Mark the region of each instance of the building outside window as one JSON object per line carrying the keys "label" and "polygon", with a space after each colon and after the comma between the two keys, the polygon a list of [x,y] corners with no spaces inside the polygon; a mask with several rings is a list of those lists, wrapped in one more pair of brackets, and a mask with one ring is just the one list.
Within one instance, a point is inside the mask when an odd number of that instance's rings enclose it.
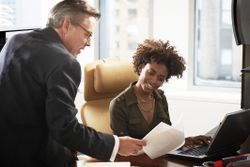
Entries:
{"label": "building outside window", "polygon": [[100,10],[102,14],[102,17],[100,21],[100,48],[99,53],[100,57],[98,58],[103,58],[111,56],[116,57],[114,56],[123,57],[127,57],[131,58],[137,47],[137,44],[141,42],[145,39],[150,37],[152,22],[151,18],[152,12],[150,7],[150,3],[152,3],[152,0],[107,0],[104,1],[100,0]]}
{"label": "building outside window", "polygon": [[241,82],[240,74],[242,58],[241,48],[238,45],[237,47],[234,39],[231,21],[231,0],[211,0],[207,1],[201,0],[196,0],[195,7],[195,35],[194,56],[195,56],[194,85],[201,86],[229,87],[240,87],[240,80]]}
{"label": "building outside window", "polygon": [[[195,9],[194,34],[194,49],[193,55],[194,62],[192,78],[192,82],[193,86],[224,87],[235,88],[239,88],[241,79],[240,74],[242,58],[241,48],[235,44],[231,22],[231,0],[194,0]],[[154,28],[152,16],[153,17],[154,12],[152,6],[154,5],[154,1],[150,0],[139,0],[133,1],[129,0],[125,1],[110,0],[108,1],[99,1],[102,17],[100,24],[100,57],[115,56],[132,57],[138,43],[143,41],[146,38],[153,38],[152,32]],[[117,27],[119,27],[119,32],[117,31]],[[117,47],[117,43],[119,43],[119,47]]]}
{"label": "building outside window", "polygon": [[131,19],[136,19],[137,15],[137,9],[128,9],[128,18]]}

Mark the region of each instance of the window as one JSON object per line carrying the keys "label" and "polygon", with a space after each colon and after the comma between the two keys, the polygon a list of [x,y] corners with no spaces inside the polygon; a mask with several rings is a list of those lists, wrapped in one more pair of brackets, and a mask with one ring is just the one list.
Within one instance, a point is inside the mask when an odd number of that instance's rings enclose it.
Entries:
{"label": "window", "polygon": [[[239,88],[241,79],[241,69],[242,55],[240,46],[236,46],[231,23],[231,0],[210,0],[206,1],[200,0],[192,0],[192,2],[185,2],[185,6],[189,3],[194,2],[195,9],[191,12],[194,12],[194,37],[193,48],[186,48],[185,38],[188,36],[188,30],[184,27],[188,27],[192,22],[186,21],[188,14],[186,9],[181,2],[153,0],[120,1],[115,0],[103,1],[100,0],[100,8],[102,15],[100,22],[100,43],[99,58],[110,56],[117,56],[132,57],[138,44],[147,38],[153,38],[165,40],[170,40],[171,43],[177,46],[177,50],[180,50],[181,55],[185,56],[188,54],[185,50],[193,49],[193,54],[191,54],[193,61],[188,60],[187,65],[190,70],[192,67],[192,85],[197,86]],[[164,15],[164,22],[162,19]]]}
{"label": "window", "polygon": [[195,0],[195,35],[194,54],[195,58],[194,81],[194,85],[203,86],[230,87],[236,88],[240,86],[240,82],[241,80],[240,75],[242,55],[240,47],[236,45],[234,38],[233,33],[231,22],[231,0],[210,0],[206,1],[202,0]]}
{"label": "window", "polygon": [[116,9],[115,12],[115,17],[119,17],[120,13],[119,14],[120,10],[118,9]]}
{"label": "window", "polygon": [[116,28],[116,33],[119,33],[120,31],[120,26],[117,25]]}
{"label": "window", "polygon": [[142,42],[145,39],[150,37],[150,34],[152,23],[151,19],[152,15],[150,7],[150,3],[153,1],[147,0],[136,0],[120,1],[114,0],[104,1],[100,0],[100,10],[102,14],[102,17],[100,21],[100,51],[99,49],[100,57],[98,58],[102,58],[110,56],[128,57],[132,57],[133,53],[134,53],[138,43]]}
{"label": "window", "polygon": [[129,41],[128,44],[128,49],[131,50],[136,50],[136,42],[134,41]]}
{"label": "window", "polygon": [[128,0],[128,2],[134,3],[138,0]]}
{"label": "window", "polygon": [[[0,28],[5,30],[7,26],[10,29],[14,29],[33,28],[37,28],[44,27],[46,24],[48,13],[51,7],[57,2],[59,2],[59,0],[45,0],[41,1],[23,0],[0,0]],[[29,10],[26,9],[29,8]]]}
{"label": "window", "polygon": [[131,18],[136,18],[137,16],[137,10],[135,9],[128,9],[128,16],[131,20]]}
{"label": "window", "polygon": [[[45,0],[41,1],[21,0],[0,0],[0,51],[7,40],[12,36],[17,33],[22,33],[32,29],[37,28],[45,27],[49,10],[58,0]],[[33,6],[31,7],[30,7],[28,11],[26,6]]]}

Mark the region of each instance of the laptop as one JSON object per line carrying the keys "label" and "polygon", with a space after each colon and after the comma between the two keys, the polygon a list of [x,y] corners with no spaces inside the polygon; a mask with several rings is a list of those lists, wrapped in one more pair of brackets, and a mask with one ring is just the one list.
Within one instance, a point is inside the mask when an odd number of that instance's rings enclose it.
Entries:
{"label": "laptop", "polygon": [[220,124],[204,135],[209,135],[213,138],[209,145],[202,145],[193,147],[189,149],[185,148],[181,148],[175,151],[172,151],[167,154],[170,157],[178,158],[182,159],[189,160],[196,162],[204,162],[204,161],[220,159],[227,156],[235,155],[238,150],[239,150],[241,145],[246,139],[250,133],[250,109],[246,110],[244,109],[237,111],[226,114],[224,118]]}

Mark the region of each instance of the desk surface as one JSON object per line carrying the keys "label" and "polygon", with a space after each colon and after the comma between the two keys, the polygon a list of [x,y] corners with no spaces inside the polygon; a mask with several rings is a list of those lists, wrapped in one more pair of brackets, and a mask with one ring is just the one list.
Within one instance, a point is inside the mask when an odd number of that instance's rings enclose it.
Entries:
{"label": "desk surface", "polygon": [[189,161],[179,160],[181,159],[176,159],[165,156],[160,157],[152,160],[145,154],[139,156],[135,156],[123,157],[118,155],[116,159],[116,161],[127,161],[131,162],[131,166],[144,167],[189,167],[197,165],[199,165],[199,164]]}
{"label": "desk surface", "polygon": [[[178,159],[171,158],[166,156],[163,156],[155,159],[151,159],[145,154],[141,154],[143,155],[136,156],[132,156],[126,157],[117,155],[116,160],[114,161],[118,162],[129,161],[131,164],[131,166],[142,167],[191,167],[200,164],[189,161],[186,161]],[[85,161],[91,162],[95,162],[99,160],[97,160],[92,158],[85,157],[83,158],[84,159],[80,158],[81,161],[81,159]],[[73,167],[80,167],[77,165]]]}

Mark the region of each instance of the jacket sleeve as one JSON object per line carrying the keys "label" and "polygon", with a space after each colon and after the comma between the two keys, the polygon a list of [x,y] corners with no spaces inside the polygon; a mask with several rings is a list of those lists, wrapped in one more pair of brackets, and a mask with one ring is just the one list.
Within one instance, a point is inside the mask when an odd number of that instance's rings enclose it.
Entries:
{"label": "jacket sleeve", "polygon": [[78,122],[75,116],[77,112],[74,103],[81,77],[81,69],[79,63],[75,60],[71,60],[66,63],[61,65],[52,72],[49,76],[47,82],[47,93],[48,95],[46,101],[46,117],[47,125],[49,132],[50,136],[59,143],[67,147],[78,151],[90,156],[103,160],[109,160],[113,150],[114,144],[114,137],[111,135],[100,133],[91,128],[85,126],[79,123]]}

